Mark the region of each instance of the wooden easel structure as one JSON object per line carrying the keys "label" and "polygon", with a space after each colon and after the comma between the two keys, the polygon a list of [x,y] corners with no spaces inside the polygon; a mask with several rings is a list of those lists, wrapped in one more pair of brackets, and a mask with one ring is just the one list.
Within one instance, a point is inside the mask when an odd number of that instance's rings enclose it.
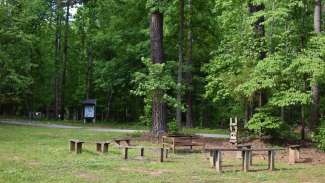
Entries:
{"label": "wooden easel structure", "polygon": [[238,140],[238,126],[237,128],[238,120],[236,116],[234,120],[232,119],[234,118],[230,118],[230,138],[229,142],[233,144],[236,144],[237,146]]}

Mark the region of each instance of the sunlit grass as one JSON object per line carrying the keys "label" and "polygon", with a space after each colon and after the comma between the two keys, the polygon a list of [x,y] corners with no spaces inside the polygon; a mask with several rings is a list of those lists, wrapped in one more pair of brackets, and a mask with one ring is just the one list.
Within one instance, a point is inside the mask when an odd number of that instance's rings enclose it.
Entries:
{"label": "sunlit grass", "polygon": [[[23,182],[51,182],[55,183],[62,182],[138,182],[154,182],[152,183],[161,182],[227,182],[325,182],[325,165],[317,165],[301,164],[290,166],[285,162],[276,162],[277,171],[271,172],[265,170],[266,166],[266,161],[254,161],[253,171],[248,173],[244,173],[240,171],[240,160],[231,158],[226,158],[225,163],[224,174],[219,174],[212,168],[210,168],[209,163],[201,153],[179,153],[170,157],[167,162],[161,163],[158,162],[158,154],[151,151],[145,151],[145,159],[140,159],[138,150],[130,150],[130,160],[124,161],[122,151],[115,147],[110,147],[108,154],[103,155],[96,153],[93,141],[109,140],[113,138],[123,137],[126,135],[119,133],[95,132],[79,129],[50,129],[18,126],[0,125],[0,182],[20,183]],[[78,155],[69,152],[68,141],[70,138],[85,140],[86,142],[83,153]],[[147,146],[160,146],[146,142],[132,142],[135,144],[141,144]]]}

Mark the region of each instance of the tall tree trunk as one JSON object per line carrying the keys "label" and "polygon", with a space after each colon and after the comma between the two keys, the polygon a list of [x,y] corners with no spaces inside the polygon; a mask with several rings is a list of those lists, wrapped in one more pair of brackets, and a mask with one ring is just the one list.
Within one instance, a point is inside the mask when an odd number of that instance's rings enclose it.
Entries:
{"label": "tall tree trunk", "polygon": [[[312,85],[312,103],[311,108],[310,123],[310,127],[311,129],[315,129],[319,121],[320,115],[320,89],[318,84],[316,83]],[[321,0],[315,0],[314,19],[314,29],[315,33],[319,34],[321,31]]]}
{"label": "tall tree trunk", "polygon": [[64,120],[65,112],[65,95],[66,81],[66,77],[68,57],[68,44],[69,28],[69,24],[70,4],[70,0],[67,0],[66,3],[66,8],[65,25],[65,30],[64,45],[63,56],[64,54],[63,61],[62,79],[62,82],[61,87],[62,85],[61,92],[61,120]]}
{"label": "tall tree trunk", "polygon": [[60,95],[61,90],[60,83],[60,76],[61,52],[61,32],[62,14],[61,0],[57,0],[56,3],[56,24],[55,43],[55,76],[54,97],[55,98],[54,105],[54,111],[55,119],[57,119],[59,115],[61,104],[61,99]]}
{"label": "tall tree trunk", "polygon": [[183,52],[184,32],[184,0],[179,0],[179,26],[178,45],[178,58],[179,56],[178,65],[178,69],[177,86],[178,84],[177,91],[177,103],[179,104],[176,109],[176,118],[177,126],[180,128],[182,125],[182,112],[180,104],[182,103],[182,93],[181,89],[183,73],[183,64],[184,56]]}
{"label": "tall tree trunk", "polygon": [[[93,55],[93,45],[91,41],[89,43],[88,41],[87,55],[88,61],[87,60],[87,65],[86,84],[86,99],[93,98],[92,87],[93,80],[92,82],[93,76],[93,64],[94,60]],[[92,1],[87,2],[89,7],[90,16],[90,20],[89,31],[91,35],[92,31],[96,25],[95,26],[96,17],[95,10],[95,6],[96,0]]]}
{"label": "tall tree trunk", "polygon": [[188,67],[187,76],[187,83],[188,87],[186,99],[187,106],[186,117],[186,127],[188,128],[192,128],[193,126],[193,100],[192,96],[193,86],[193,78],[192,73],[193,65],[192,67],[193,57],[192,59],[193,51],[193,38],[192,25],[192,21],[193,9],[192,0],[189,0],[189,9],[188,28],[188,58],[187,63]]}
{"label": "tall tree trunk", "polygon": [[[151,13],[150,32],[151,55],[151,59],[154,64],[161,64],[164,62],[163,43],[163,14],[157,10],[157,11]],[[152,122],[153,124],[152,129],[152,133],[155,135],[166,132],[166,105],[162,100],[163,95],[162,91],[155,91],[154,96],[153,94],[152,115]]]}

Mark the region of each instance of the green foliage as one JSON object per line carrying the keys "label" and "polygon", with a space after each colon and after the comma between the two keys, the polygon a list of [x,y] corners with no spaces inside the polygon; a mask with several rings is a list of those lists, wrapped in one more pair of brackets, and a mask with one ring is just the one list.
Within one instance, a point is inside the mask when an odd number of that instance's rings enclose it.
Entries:
{"label": "green foliage", "polygon": [[282,123],[280,119],[276,117],[274,117],[269,114],[265,112],[257,112],[259,113],[255,113],[253,117],[249,120],[245,127],[250,130],[254,132],[256,134],[261,136],[264,135],[269,135],[275,132],[280,129]]}
{"label": "green foliage", "polygon": [[177,134],[181,131],[180,130],[175,119],[174,119],[168,123],[168,130],[169,134]]}
{"label": "green foliage", "polygon": [[323,151],[325,152],[325,120],[324,117],[321,121],[321,125],[319,129],[318,128],[317,132],[313,133],[312,138],[312,139],[316,144],[317,148],[318,148]]}

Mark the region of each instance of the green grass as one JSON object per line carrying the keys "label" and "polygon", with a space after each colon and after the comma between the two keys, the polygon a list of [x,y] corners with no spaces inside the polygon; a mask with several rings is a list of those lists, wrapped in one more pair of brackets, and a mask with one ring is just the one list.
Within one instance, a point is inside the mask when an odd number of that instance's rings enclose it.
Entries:
{"label": "green grass", "polygon": [[[1,183],[48,182],[58,183],[75,182],[102,182],[137,183],[150,182],[154,183],[164,182],[168,183],[199,182],[232,182],[325,182],[325,165],[320,165],[300,164],[292,166],[287,165],[285,162],[276,164],[278,170],[273,172],[263,170],[266,166],[266,162],[254,162],[256,171],[247,173],[235,170],[240,170],[240,164],[239,160],[232,162],[227,158],[224,164],[229,165],[237,165],[233,167],[226,166],[225,173],[221,174],[216,173],[215,170],[209,167],[209,163],[201,153],[181,153],[171,156],[166,163],[158,163],[156,153],[145,151],[145,159],[138,159],[138,152],[131,150],[130,159],[126,161],[122,159],[122,154],[120,150],[116,148],[110,148],[109,153],[105,155],[100,155],[96,153],[94,144],[87,143],[82,154],[76,155],[68,151],[68,139],[75,138],[81,139],[89,142],[100,140],[108,140],[113,138],[122,137],[126,134],[101,132],[95,132],[79,129],[50,129],[18,126],[0,125],[0,181]],[[133,142],[138,144],[155,145],[147,142]]]}

